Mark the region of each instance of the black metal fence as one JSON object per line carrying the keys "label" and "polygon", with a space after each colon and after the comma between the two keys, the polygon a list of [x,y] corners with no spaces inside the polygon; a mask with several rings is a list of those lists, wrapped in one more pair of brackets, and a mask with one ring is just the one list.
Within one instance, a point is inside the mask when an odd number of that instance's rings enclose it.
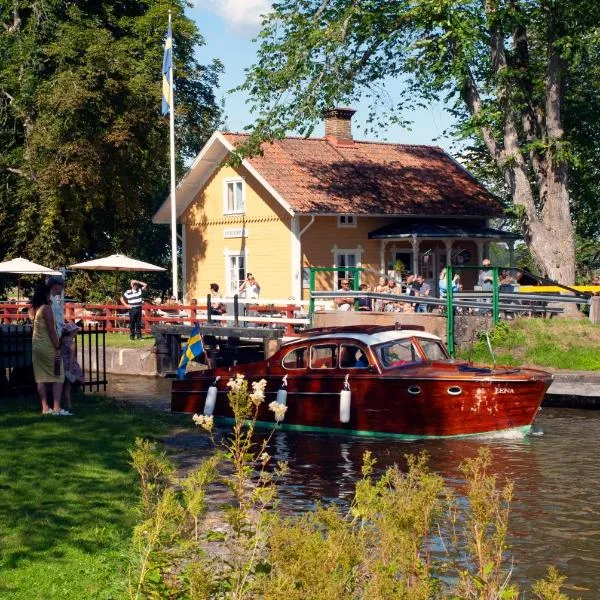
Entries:
{"label": "black metal fence", "polygon": [[[0,396],[9,392],[35,388],[32,365],[32,325],[0,325]],[[84,380],[81,384],[82,389],[92,391],[106,390],[107,379],[106,372],[105,328],[96,324],[84,326],[77,336],[77,357],[84,374]]]}
{"label": "black metal fence", "polygon": [[84,374],[84,380],[82,384],[83,390],[98,391],[102,388],[105,392],[107,383],[106,370],[106,357],[105,342],[106,330],[103,324],[86,325],[88,326],[83,326],[78,335],[78,358]]}

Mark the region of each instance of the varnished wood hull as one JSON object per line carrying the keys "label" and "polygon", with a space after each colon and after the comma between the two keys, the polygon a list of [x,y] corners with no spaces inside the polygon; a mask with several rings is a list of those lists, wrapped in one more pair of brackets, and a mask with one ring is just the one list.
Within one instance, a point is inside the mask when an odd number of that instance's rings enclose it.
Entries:
{"label": "varnished wood hull", "polygon": [[[340,392],[343,388],[346,371],[332,370],[325,376],[317,371],[311,371],[298,376],[288,374],[287,410],[284,425],[322,430],[334,430],[415,437],[470,435],[514,429],[526,429],[532,424],[545,393],[551,382],[551,376],[543,371],[499,369],[486,375],[461,372],[456,364],[449,361],[396,369],[383,373],[354,373],[350,375],[351,403],[350,422],[340,422]],[[268,381],[266,399],[260,410],[259,421],[274,422],[273,413],[268,410],[268,404],[275,398],[285,372],[276,366],[265,370],[265,364],[252,364],[230,370],[224,369],[192,374],[185,379],[172,382],[172,411],[202,414],[208,388],[219,374],[217,402],[214,413],[215,417],[231,417],[227,396],[227,380],[236,372],[241,372],[251,381],[264,378]]]}

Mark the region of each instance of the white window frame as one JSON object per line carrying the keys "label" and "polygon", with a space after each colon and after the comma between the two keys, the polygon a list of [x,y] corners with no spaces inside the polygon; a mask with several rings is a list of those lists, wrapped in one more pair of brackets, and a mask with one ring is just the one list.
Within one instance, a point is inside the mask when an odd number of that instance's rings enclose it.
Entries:
{"label": "white window frame", "polygon": [[[357,228],[357,216],[354,214],[345,214],[337,216],[337,228]],[[350,217],[351,221],[347,221]]]}
{"label": "white window frame", "polygon": [[[223,179],[223,193],[222,197],[223,211],[224,215],[244,214],[246,211],[246,184],[244,178],[240,177],[233,177]],[[228,203],[228,189],[229,185],[233,185],[235,191],[235,184],[237,184],[241,182],[241,194],[242,196],[241,201],[242,205],[241,209],[229,210]]]}
{"label": "white window frame", "polygon": [[[334,245],[331,251],[333,255],[333,262],[332,267],[338,267],[339,256],[342,255],[354,254],[356,258],[356,262],[355,267],[360,268],[362,264],[362,254],[364,250],[360,245],[354,248],[339,248]],[[339,272],[335,270],[334,275],[334,288],[336,291],[339,287]]]}
{"label": "white window frame", "polygon": [[[238,293],[240,284],[246,279],[246,275],[248,271],[248,263],[247,263],[249,252],[248,250],[234,250],[224,249],[225,266],[224,269],[225,272],[224,279],[226,286],[226,296],[231,297]],[[232,281],[230,275],[230,263],[232,258],[243,258],[244,260],[244,269],[243,278],[238,281],[237,289],[232,289],[231,285]],[[239,270],[239,264],[238,266],[238,272]]]}

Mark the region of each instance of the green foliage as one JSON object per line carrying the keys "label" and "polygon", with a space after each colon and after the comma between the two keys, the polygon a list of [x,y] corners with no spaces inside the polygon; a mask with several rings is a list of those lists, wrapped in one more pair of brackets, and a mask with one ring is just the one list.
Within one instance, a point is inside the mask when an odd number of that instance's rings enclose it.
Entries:
{"label": "green foliage", "polygon": [[151,216],[168,189],[168,119],[160,115],[162,53],[169,9],[173,10],[174,53],[177,93],[177,143],[180,171],[183,159],[195,154],[220,121],[220,109],[213,94],[222,68],[218,62],[203,66],[194,59],[194,48],[204,43],[194,23],[184,15],[184,0],[126,0],[119,2],[18,1],[0,4],[0,20],[4,25],[0,39],[0,165],[0,256],[24,255],[43,264],[57,266],[117,251],[135,254],[137,258],[161,263],[169,260],[168,230],[151,224]]}
{"label": "green foliage", "polygon": [[[465,461],[461,468],[466,483],[465,501],[458,501],[440,476],[429,471],[427,455],[407,456],[406,469],[395,466],[375,477],[376,462],[368,451],[364,456],[362,475],[348,510],[332,504],[294,516],[283,516],[276,507],[276,481],[286,468],[280,465],[270,472],[265,469],[271,458],[266,452],[269,438],[259,444],[252,439],[259,405],[264,401],[264,384],[256,382],[250,395],[247,381],[240,376],[230,380],[229,401],[236,418],[222,451],[202,463],[196,471],[182,478],[174,476],[157,497],[154,486],[142,495],[151,497],[153,510],[135,529],[136,560],[130,588],[130,598],[162,597],[187,599],[238,598],[341,600],[369,598],[399,598],[407,600],[439,600],[443,598],[517,600],[518,586],[512,584],[506,545],[512,488],[511,482],[500,487],[490,471],[492,460],[490,449],[482,449],[476,458]],[[151,479],[144,473],[163,471],[153,465],[163,465],[164,455],[156,445],[138,441],[132,454],[139,455],[136,464],[144,488]],[[534,583],[534,593],[546,600],[563,600],[560,590],[564,580],[551,570],[546,580]],[[217,517],[208,500],[211,482],[228,485],[233,495]],[[212,434],[213,417],[194,415],[194,421]],[[444,547],[441,558],[433,557],[432,545]],[[215,520],[220,523],[219,532],[214,532]]]}
{"label": "green foliage", "polygon": [[[522,207],[520,226],[527,242],[541,236],[532,252],[541,269],[551,274],[560,270],[539,245],[551,245],[569,271],[573,261],[568,202],[568,165],[585,164],[576,183],[578,196],[574,206],[579,222],[593,229],[598,223],[597,197],[598,169],[598,93],[585,77],[588,68],[598,80],[600,5],[594,0],[573,0],[569,2],[448,0],[372,0],[364,3],[353,0],[280,0],[266,18],[260,33],[258,59],[241,87],[251,95],[258,118],[245,153],[258,152],[260,139],[281,137],[290,129],[308,136],[326,109],[366,97],[371,103],[368,128],[377,134],[384,122],[402,122],[414,107],[443,100],[459,124],[453,133],[470,143],[470,162],[501,197]],[[392,78],[404,81],[404,90],[392,99],[385,91],[386,82]],[[544,235],[537,226],[561,231],[561,245]]]}

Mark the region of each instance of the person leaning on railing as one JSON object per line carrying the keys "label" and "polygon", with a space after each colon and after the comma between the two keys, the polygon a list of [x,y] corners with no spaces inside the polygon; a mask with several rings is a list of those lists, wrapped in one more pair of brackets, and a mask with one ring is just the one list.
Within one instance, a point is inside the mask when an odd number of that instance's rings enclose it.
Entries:
{"label": "person leaning on railing", "polygon": [[[334,297],[334,303],[337,310],[346,311],[352,310],[354,299],[351,297]],[[340,281],[340,287],[339,292],[350,292],[349,284],[349,280],[344,279]]]}

